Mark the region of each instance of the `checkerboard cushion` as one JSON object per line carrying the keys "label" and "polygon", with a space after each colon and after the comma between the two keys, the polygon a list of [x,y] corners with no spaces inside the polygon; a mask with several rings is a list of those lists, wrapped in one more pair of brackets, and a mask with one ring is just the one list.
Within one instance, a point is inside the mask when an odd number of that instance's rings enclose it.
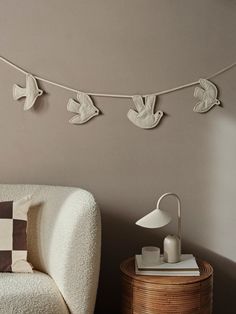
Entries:
{"label": "checkerboard cushion", "polygon": [[27,257],[27,214],[31,201],[31,196],[27,196],[17,201],[8,201],[0,202],[0,272],[32,272],[32,266],[26,261]]}

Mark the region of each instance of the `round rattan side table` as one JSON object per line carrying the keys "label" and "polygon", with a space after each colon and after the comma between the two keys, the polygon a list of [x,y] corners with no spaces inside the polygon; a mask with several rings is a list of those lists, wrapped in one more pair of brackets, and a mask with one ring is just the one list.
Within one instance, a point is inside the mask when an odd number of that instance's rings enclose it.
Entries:
{"label": "round rattan side table", "polygon": [[136,275],[134,268],[134,258],[129,258],[121,263],[122,283],[122,314],[204,314],[208,314],[212,313],[213,285],[213,270],[210,264],[205,261],[197,260],[200,270],[200,276],[170,276],[150,276]]}

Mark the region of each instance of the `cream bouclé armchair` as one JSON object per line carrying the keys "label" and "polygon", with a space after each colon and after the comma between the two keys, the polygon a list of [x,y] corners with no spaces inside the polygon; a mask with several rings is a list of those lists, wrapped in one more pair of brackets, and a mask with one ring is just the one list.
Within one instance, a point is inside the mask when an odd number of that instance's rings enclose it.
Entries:
{"label": "cream boucl\u00e9 armchair", "polygon": [[16,200],[32,193],[33,201],[28,213],[28,225],[27,229],[28,239],[28,260],[34,267],[34,273],[0,273],[0,314],[93,314],[98,282],[100,263],[101,229],[100,213],[93,196],[87,191],[76,188],[39,185],[9,185],[1,184],[0,189],[0,201]]}

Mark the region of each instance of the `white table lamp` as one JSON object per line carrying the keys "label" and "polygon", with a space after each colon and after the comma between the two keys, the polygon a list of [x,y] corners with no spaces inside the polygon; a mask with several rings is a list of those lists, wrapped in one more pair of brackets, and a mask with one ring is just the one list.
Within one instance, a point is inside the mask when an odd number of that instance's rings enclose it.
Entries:
{"label": "white table lamp", "polygon": [[174,235],[168,235],[164,240],[164,260],[169,263],[175,263],[180,261],[181,257],[181,205],[180,200],[177,194],[170,192],[164,194],[158,199],[156,208],[148,214],[136,222],[136,225],[147,228],[159,228],[164,226],[168,224],[171,220],[171,216],[166,212],[160,209],[160,203],[163,198],[167,196],[173,196],[177,199],[178,207],[178,236]]}

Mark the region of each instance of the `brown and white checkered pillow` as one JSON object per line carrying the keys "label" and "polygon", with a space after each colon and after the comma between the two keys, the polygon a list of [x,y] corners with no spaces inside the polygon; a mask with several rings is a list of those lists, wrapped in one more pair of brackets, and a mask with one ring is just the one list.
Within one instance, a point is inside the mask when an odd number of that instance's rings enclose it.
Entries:
{"label": "brown and white checkered pillow", "polygon": [[26,261],[27,257],[27,214],[31,201],[31,196],[27,196],[17,201],[10,201],[0,202],[0,272],[32,272],[32,266]]}

